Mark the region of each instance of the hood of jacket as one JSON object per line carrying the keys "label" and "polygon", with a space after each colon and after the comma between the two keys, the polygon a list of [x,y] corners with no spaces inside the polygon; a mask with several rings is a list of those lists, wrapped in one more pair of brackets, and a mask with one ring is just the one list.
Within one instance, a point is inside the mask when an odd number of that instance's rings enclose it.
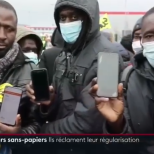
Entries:
{"label": "hood of jacket", "polygon": [[116,42],[113,43],[114,45],[117,49],[122,57],[124,62],[130,61],[130,60],[133,56],[133,54],[122,46],[120,43]]}
{"label": "hood of jacket", "polygon": [[18,42],[25,37],[29,36],[33,36],[33,37],[35,40],[37,44],[38,50],[39,52],[36,54],[40,55],[42,51],[43,44],[41,39],[35,32],[28,28],[22,26],[18,26],[17,31],[16,38],[16,42]]}
{"label": "hood of jacket", "polygon": [[111,40],[111,34],[107,32],[101,32],[101,34],[105,36],[110,42]]}
{"label": "hood of jacket", "polygon": [[51,42],[53,46],[61,48],[63,48],[64,44],[64,41],[60,33],[57,28],[56,28],[53,33],[52,36]]}
{"label": "hood of jacket", "polygon": [[58,16],[59,14],[58,9],[63,6],[70,6],[81,10],[85,12],[88,16],[90,20],[90,29],[87,35],[87,39],[90,39],[91,38],[98,33],[100,27],[99,24],[99,5],[97,0],[57,0],[57,2],[55,6],[55,9],[54,16],[56,24],[60,32],[59,23],[59,16]]}
{"label": "hood of jacket", "polygon": [[[119,52],[122,57],[124,62],[130,61],[130,60],[133,55],[131,52],[124,48],[121,44],[117,42],[113,42],[113,43],[116,48],[118,52],[119,50]],[[101,32],[102,35],[106,37],[110,42],[111,40],[111,34],[107,32]]]}
{"label": "hood of jacket", "polygon": [[135,31],[136,31],[141,29],[142,19],[141,17],[140,20],[139,18],[135,25],[133,29],[132,36],[133,38],[134,36]]}

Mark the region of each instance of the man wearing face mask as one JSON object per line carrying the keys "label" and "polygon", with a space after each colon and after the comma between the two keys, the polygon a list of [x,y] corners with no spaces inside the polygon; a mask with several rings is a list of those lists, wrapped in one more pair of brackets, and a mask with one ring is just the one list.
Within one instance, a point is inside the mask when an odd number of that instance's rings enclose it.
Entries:
{"label": "man wearing face mask", "polygon": [[[49,123],[44,125],[42,128],[42,133],[61,134],[67,134],[92,133],[98,133],[102,131],[102,126],[103,119],[98,112],[95,107],[95,103],[93,97],[90,96],[89,93],[85,93],[85,87],[90,83],[93,78],[97,76],[97,56],[99,52],[118,52],[113,46],[111,42],[106,39],[100,32],[99,27],[99,6],[97,0],[82,0],[78,1],[70,0],[57,0],[55,11],[54,15],[56,24],[62,36],[65,41],[64,46],[61,53],[57,58],[55,64],[55,71],[53,81],[53,87],[50,87],[51,92],[56,94],[55,98],[48,102],[42,102],[40,108],[41,113],[42,117],[44,116]],[[27,86],[27,93],[30,98],[35,102],[34,92],[32,88],[32,83]],[[122,59],[120,56],[120,71],[123,67]]]}
{"label": "man wearing face mask", "polygon": [[133,39],[132,46],[134,53],[135,54],[136,54],[142,50],[141,43],[141,30],[142,18],[140,18],[135,25],[133,31],[132,35]]}
{"label": "man wearing face mask", "polygon": [[[98,87],[95,80],[94,86],[91,90],[91,92],[95,98],[98,109],[102,115],[106,120],[103,127],[103,133],[113,133],[113,134],[117,133],[122,134],[120,133],[137,134],[154,134],[154,7],[148,11],[143,17],[141,27],[141,32],[142,36],[141,39],[141,43],[143,47],[143,52],[140,52],[135,55],[134,60],[133,66],[132,70],[128,73],[127,80],[123,85],[120,84],[118,88],[119,90],[119,95],[117,99],[111,100],[108,98],[99,98],[95,96],[97,91]],[[132,152],[138,154],[154,154],[154,142],[152,139],[151,141],[147,139],[147,141],[141,141],[136,144],[131,147],[128,144],[125,148],[125,152],[120,151],[123,153],[128,153],[128,154]],[[121,147],[121,143],[119,148],[121,151],[122,145]],[[125,105],[126,108],[124,108],[124,103]],[[114,148],[108,147],[112,149]],[[124,101],[123,99],[124,96]]]}
{"label": "man wearing face mask", "polygon": [[42,40],[41,39],[35,32],[28,28],[22,26],[18,26],[17,30],[16,41],[20,45],[21,49],[26,57],[27,57],[37,65],[39,61],[39,58],[41,54],[43,46]]}

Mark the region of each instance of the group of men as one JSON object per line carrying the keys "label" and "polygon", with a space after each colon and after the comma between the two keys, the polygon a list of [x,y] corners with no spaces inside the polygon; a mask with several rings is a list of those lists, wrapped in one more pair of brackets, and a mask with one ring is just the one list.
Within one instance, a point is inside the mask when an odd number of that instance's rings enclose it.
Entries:
{"label": "group of men", "polygon": [[[29,134],[41,133],[48,134],[106,134],[123,134],[130,133],[145,134],[154,133],[154,99],[153,95],[154,85],[154,14],[154,8],[150,9],[136,25],[133,31],[132,46],[135,55],[131,59],[132,68],[127,79],[127,86],[123,89],[123,84],[119,81],[118,89],[119,93],[118,98],[114,99],[97,97],[96,93],[98,89],[97,80],[97,56],[99,52],[119,52],[115,47],[114,43],[110,42],[104,35],[100,33],[99,26],[99,5],[97,0],[57,0],[55,7],[54,17],[57,27],[54,36],[53,48],[46,50],[41,56],[42,41],[30,31],[25,32],[21,29],[17,32],[17,26],[18,20],[16,12],[12,5],[5,1],[0,1],[0,84],[9,83],[15,87],[19,87],[23,89],[23,93],[17,117],[15,126],[10,126],[0,123],[0,132],[10,134],[18,134],[16,133]],[[33,69],[37,68],[36,63],[40,56],[39,68],[46,68],[49,73],[51,100],[47,102],[42,102],[38,105],[39,102],[36,102],[30,74]],[[153,141],[149,141],[133,149],[129,147],[125,153],[132,151],[136,153],[154,153]],[[120,148],[109,146],[111,148],[101,148],[106,153],[112,153],[117,150],[119,154],[126,145],[120,145]],[[119,75],[121,75],[124,69],[124,64],[121,55],[119,54],[119,64],[120,70]],[[57,50],[56,60],[52,59],[51,52]],[[29,57],[35,57],[33,60]]]}

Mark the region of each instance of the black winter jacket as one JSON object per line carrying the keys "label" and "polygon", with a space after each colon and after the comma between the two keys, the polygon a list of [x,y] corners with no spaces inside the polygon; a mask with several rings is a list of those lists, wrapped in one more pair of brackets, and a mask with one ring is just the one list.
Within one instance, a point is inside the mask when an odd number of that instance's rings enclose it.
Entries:
{"label": "black winter jacket", "polygon": [[[125,115],[126,124],[124,128],[123,133],[134,134],[154,134],[154,93],[153,95],[154,89],[154,68],[152,68],[146,58],[144,58],[141,52],[140,55],[136,55],[133,64],[134,70],[129,77],[127,91],[125,100],[125,110],[124,117]],[[131,153],[133,150],[133,153],[140,154],[153,154],[154,152],[154,141],[151,140],[151,141],[147,139],[147,140],[135,144],[135,149],[132,142],[132,146],[127,146],[125,147],[121,145],[121,150],[123,147],[123,152],[127,153]],[[108,131],[106,125],[104,125],[104,129],[103,133],[108,133]]]}
{"label": "black winter jacket", "polygon": [[[52,104],[50,110],[50,114],[46,117],[49,118],[54,117],[54,120],[43,126],[41,132],[44,133],[59,134],[63,134],[100,133],[102,130],[102,125],[103,119],[100,114],[95,107],[95,103],[94,100],[89,93],[86,92],[86,86],[90,83],[93,78],[97,76],[97,56],[99,52],[118,52],[114,47],[111,42],[110,42],[103,36],[101,34],[99,30],[99,8],[97,0],[82,0],[78,1],[70,0],[58,0],[56,5],[55,12],[55,19],[57,19],[57,11],[59,7],[67,5],[80,9],[87,13],[89,17],[91,25],[89,25],[90,29],[87,34],[87,39],[85,39],[85,44],[81,50],[79,49],[74,53],[70,53],[66,50],[63,50],[62,54],[60,54],[56,60],[56,66],[53,83],[56,93],[56,100]],[[57,26],[59,27],[58,20],[56,20]]]}
{"label": "black winter jacket", "polygon": [[39,63],[39,68],[46,68],[48,72],[49,80],[50,85],[51,85],[53,81],[54,69],[55,61],[57,57],[60,53],[62,49],[61,48],[53,47],[50,49],[48,49],[44,51],[41,57],[41,59]]}
{"label": "black winter jacket", "polygon": [[45,50],[42,55],[41,58],[40,62],[39,63],[39,67],[42,68],[46,68],[48,72],[49,78],[50,85],[52,83],[53,79],[54,71],[54,67],[55,61],[57,57],[60,53],[62,50],[64,42],[62,37],[58,30],[56,29],[58,28],[56,28],[52,36],[52,43],[53,47],[50,49]]}

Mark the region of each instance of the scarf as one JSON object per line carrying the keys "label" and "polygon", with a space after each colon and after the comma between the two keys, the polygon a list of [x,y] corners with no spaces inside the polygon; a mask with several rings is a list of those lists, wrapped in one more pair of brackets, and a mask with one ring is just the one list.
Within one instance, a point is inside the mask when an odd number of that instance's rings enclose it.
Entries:
{"label": "scarf", "polygon": [[6,54],[3,58],[0,59],[0,78],[1,80],[3,76],[5,71],[12,65],[18,54],[19,50],[19,45],[16,43],[14,43],[12,47]]}

